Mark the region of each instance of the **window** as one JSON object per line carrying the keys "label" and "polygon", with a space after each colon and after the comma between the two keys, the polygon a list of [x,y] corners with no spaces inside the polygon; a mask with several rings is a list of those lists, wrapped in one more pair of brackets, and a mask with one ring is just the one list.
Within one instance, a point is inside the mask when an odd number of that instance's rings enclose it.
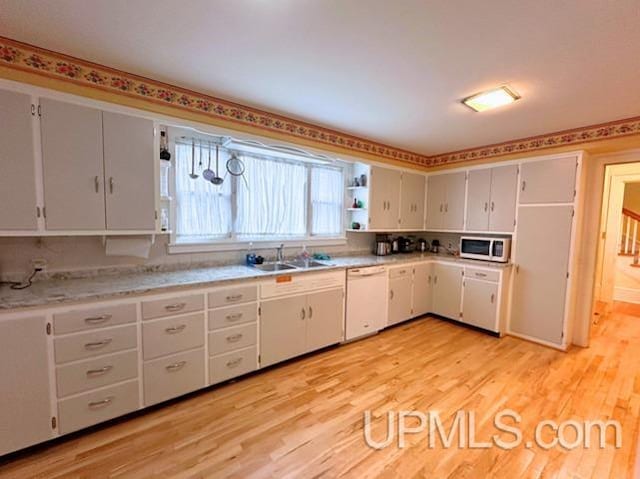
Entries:
{"label": "window", "polygon": [[[236,177],[219,172],[225,179],[222,185],[216,186],[202,178],[202,173],[209,163],[209,147],[176,142],[176,231],[175,244],[231,243],[236,242],[265,241],[309,240],[343,237],[344,233],[343,223],[344,209],[344,173],[340,166],[279,157],[271,153],[263,155],[239,152],[238,157],[245,165],[244,177]],[[224,172],[229,153],[222,148],[220,156],[220,167]],[[215,169],[215,146],[212,150],[212,168]],[[192,168],[199,177],[191,179]]]}

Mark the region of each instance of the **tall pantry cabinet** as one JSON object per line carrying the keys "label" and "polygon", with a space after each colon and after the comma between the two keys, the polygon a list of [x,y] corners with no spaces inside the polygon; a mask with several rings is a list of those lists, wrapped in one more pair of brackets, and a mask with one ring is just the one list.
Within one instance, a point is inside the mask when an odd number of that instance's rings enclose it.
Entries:
{"label": "tall pantry cabinet", "polygon": [[581,160],[579,156],[573,155],[562,158],[527,162],[521,164],[520,189],[516,235],[510,331],[514,334],[563,348],[568,340],[564,337],[569,303],[570,260],[573,238],[576,233],[575,215],[578,172]]}

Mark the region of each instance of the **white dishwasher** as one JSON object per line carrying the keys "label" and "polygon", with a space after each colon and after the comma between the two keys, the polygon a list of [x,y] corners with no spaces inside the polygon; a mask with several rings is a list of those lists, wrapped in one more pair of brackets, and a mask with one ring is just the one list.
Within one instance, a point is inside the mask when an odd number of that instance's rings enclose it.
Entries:
{"label": "white dishwasher", "polygon": [[381,266],[349,269],[347,273],[346,314],[346,330],[345,339],[349,340],[377,332],[387,324],[387,315],[388,305],[387,301],[388,279],[386,268]]}

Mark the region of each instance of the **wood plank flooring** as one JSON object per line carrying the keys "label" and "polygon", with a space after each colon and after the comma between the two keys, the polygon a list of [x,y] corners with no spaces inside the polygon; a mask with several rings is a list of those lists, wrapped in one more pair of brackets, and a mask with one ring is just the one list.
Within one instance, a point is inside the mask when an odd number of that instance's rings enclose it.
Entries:
{"label": "wood plank flooring", "polygon": [[[618,478],[633,477],[640,408],[640,318],[628,315],[628,308],[615,308],[610,316],[598,318],[591,349],[574,348],[566,354],[513,338],[498,339],[433,318],[420,319],[392,329],[371,338],[309,356],[85,434],[11,458],[0,465],[0,478],[116,477],[237,478],[285,477],[290,478],[349,477],[507,478],[524,477]],[[428,448],[427,432],[409,436],[405,449],[394,444],[379,451],[365,446],[363,431],[363,410],[375,411],[373,436],[380,441],[386,433],[385,413],[391,409],[438,410],[446,426],[459,408],[476,412],[477,440],[487,440],[495,432],[492,421],[495,412],[509,407],[521,414],[524,438],[532,438],[534,425],[541,419],[618,419],[623,425],[623,447],[562,449],[519,446],[513,450],[491,449]]]}

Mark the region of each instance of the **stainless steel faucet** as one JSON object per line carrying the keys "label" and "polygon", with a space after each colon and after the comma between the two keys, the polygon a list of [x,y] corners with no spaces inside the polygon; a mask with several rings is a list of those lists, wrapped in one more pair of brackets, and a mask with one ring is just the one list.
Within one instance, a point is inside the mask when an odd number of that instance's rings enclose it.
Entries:
{"label": "stainless steel faucet", "polygon": [[277,262],[283,262],[284,260],[284,244],[282,244],[276,249],[277,253],[276,258]]}

